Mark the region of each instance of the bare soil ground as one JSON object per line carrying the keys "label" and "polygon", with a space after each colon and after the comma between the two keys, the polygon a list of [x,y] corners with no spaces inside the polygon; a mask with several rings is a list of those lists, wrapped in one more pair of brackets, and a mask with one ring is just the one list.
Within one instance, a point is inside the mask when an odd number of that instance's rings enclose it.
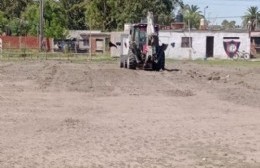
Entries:
{"label": "bare soil ground", "polygon": [[154,72],[138,70],[134,71],[118,68],[117,62],[107,63],[102,62],[94,63],[74,63],[62,61],[29,61],[13,62],[0,62],[0,168],[133,168],[234,168],[260,168],[260,63],[253,66],[249,64],[236,65],[187,62],[183,61],[167,63],[168,68],[178,69],[173,71]]}

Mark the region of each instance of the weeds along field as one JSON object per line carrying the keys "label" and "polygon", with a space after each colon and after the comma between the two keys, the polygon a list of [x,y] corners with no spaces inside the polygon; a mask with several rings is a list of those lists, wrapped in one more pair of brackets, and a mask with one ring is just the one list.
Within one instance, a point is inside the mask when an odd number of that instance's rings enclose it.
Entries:
{"label": "weeds along field", "polygon": [[184,61],[166,60],[166,66],[167,70],[158,72],[150,71],[121,69],[117,59],[104,56],[73,56],[57,55],[50,57],[32,55],[32,57],[0,57],[0,168],[24,167],[29,168],[62,168],[109,168],[130,168],[163,168],[167,167],[184,168],[203,168],[207,167],[216,168],[260,168],[260,62],[223,60],[205,61]]}
{"label": "weeds along field", "polygon": [[88,61],[93,59],[93,61],[116,60],[115,59],[115,58],[110,57],[109,54],[101,54],[81,53],[61,52],[39,52],[39,51],[35,49],[36,50],[29,50],[24,52],[20,50],[7,50],[0,52],[0,60],[3,61],[15,61],[28,60],[32,61],[39,60],[58,60],[62,61],[63,60],[76,61],[80,62],[81,61]]}

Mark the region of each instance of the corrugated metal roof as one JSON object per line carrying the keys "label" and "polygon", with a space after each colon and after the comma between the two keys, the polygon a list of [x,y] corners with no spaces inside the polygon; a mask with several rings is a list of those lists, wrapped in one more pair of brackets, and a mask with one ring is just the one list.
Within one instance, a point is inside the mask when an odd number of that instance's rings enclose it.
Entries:
{"label": "corrugated metal roof", "polygon": [[101,30],[70,30],[69,29],[67,38],[79,38],[79,39],[83,37],[81,36],[89,36],[91,34],[93,36],[100,36],[109,35],[109,33],[105,33],[100,31]]}

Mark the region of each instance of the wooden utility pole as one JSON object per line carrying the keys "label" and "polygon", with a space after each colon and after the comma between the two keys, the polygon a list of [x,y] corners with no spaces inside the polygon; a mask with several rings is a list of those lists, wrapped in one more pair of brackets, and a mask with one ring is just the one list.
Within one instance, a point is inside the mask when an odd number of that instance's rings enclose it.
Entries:
{"label": "wooden utility pole", "polygon": [[90,20],[90,26],[89,24],[90,29],[89,42],[89,50],[90,60],[92,60],[92,34],[91,36],[92,32],[92,17]]}
{"label": "wooden utility pole", "polygon": [[44,11],[44,0],[40,0],[40,16],[39,31],[39,45],[40,51],[43,51],[44,48],[43,48],[44,32],[44,19],[43,15]]}

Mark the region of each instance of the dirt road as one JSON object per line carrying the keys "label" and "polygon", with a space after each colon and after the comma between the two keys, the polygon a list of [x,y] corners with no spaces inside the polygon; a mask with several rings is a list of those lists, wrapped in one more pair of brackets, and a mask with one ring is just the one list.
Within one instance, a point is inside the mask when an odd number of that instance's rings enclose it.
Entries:
{"label": "dirt road", "polygon": [[135,71],[119,69],[116,63],[76,63],[53,61],[25,61],[21,62],[0,62],[0,168],[133,168],[250,168],[260,168],[260,66],[229,66],[183,62],[168,63],[168,68],[173,68],[178,70],[159,72]]}

